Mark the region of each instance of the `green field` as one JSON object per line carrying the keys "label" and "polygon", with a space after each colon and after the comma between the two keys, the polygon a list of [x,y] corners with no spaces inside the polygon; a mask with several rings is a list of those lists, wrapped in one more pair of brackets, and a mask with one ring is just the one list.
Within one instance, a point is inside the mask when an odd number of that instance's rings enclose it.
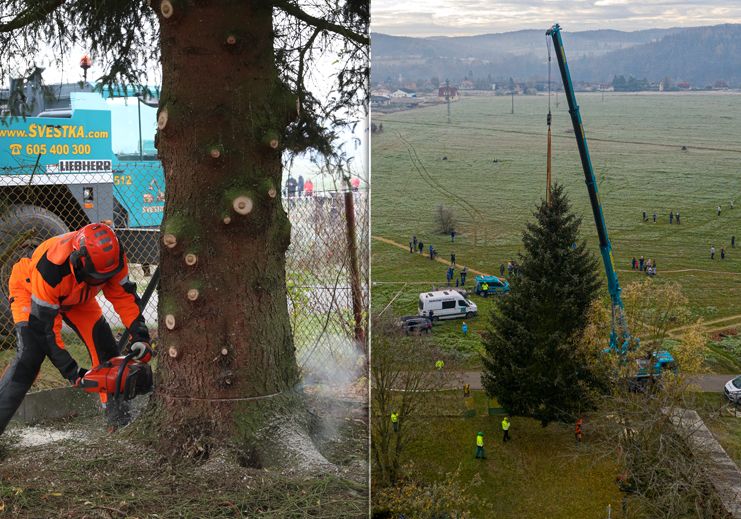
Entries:
{"label": "green field", "polygon": [[[502,444],[501,416],[488,416],[486,398],[482,391],[472,391],[477,416],[471,418],[453,417],[451,411],[455,400],[459,413],[464,408],[458,392],[437,395],[424,405],[430,414],[424,418],[424,430],[406,452],[404,460],[413,465],[411,469],[420,481],[444,480],[446,474],[460,470],[461,481],[471,481],[476,474],[483,480],[481,485],[468,487],[468,492],[486,500],[493,508],[486,511],[472,507],[473,517],[570,518],[576,509],[582,517],[605,517],[608,504],[612,507],[613,517],[624,517],[620,511],[623,496],[614,481],[618,468],[616,452],[605,451],[605,438],[600,438],[589,418],[585,422],[583,444],[577,445],[574,440],[573,424],[553,423],[544,428],[536,420],[513,416],[510,432],[513,441]],[[722,406],[721,395],[714,393],[693,393],[688,401],[701,415],[707,425],[737,463],[741,462],[741,420],[717,413]],[[476,431],[484,432],[487,460],[474,459]]]}
{"label": "green field", "polygon": [[[493,275],[520,250],[521,233],[545,190],[547,96],[524,96],[515,98],[515,114],[510,113],[510,97],[464,97],[451,106],[451,125],[444,105],[373,116],[374,123],[383,123],[383,132],[372,136],[373,195],[372,200],[372,234],[403,245],[405,249],[374,239],[372,245],[373,306],[380,309],[402,290],[393,306],[396,313],[415,313],[417,292],[445,282],[445,265],[408,253],[408,243],[414,233],[426,246],[432,243],[444,260],[455,250],[458,263]],[[714,322],[707,329],[732,327],[741,323],[741,245],[731,250],[731,235],[741,236],[741,118],[735,108],[741,100],[737,94],[632,95],[611,93],[602,98],[599,94],[578,94],[579,101],[621,284],[643,279],[643,274],[630,271],[630,259],[642,255],[656,260],[659,274],[656,281],[669,280],[681,283],[696,315]],[[565,185],[576,212],[583,216],[582,234],[595,254],[599,256],[597,237],[570,120],[561,94],[558,109],[553,103],[553,177]],[[459,221],[455,245],[448,236],[436,234],[433,212],[440,203],[453,209]],[[436,326],[435,333],[450,336],[464,351],[478,347],[475,338],[461,339],[457,322]],[[668,224],[668,211],[680,211],[682,225]],[[487,303],[483,315],[470,324],[474,333],[484,327]],[[711,244],[718,249],[714,262],[708,257]],[[726,260],[719,260],[721,246],[726,248]],[[642,222],[643,210],[649,214],[649,222]],[[651,222],[654,210],[658,215],[657,223]],[[719,218],[716,214],[718,204],[723,209]],[[731,200],[739,198],[731,210]]]}
{"label": "green field", "polygon": [[[431,417],[426,419],[425,432],[429,428],[434,434],[422,432],[406,453],[405,462],[413,462],[414,470],[421,481],[439,480],[460,467],[461,481],[470,481],[477,473],[484,483],[475,487],[468,487],[468,491],[487,501],[493,507],[489,512],[472,508],[473,517],[572,518],[576,509],[582,517],[606,517],[607,506],[611,505],[616,510],[620,507],[621,495],[614,481],[617,466],[615,456],[598,452],[590,437],[590,429],[586,426],[584,443],[576,446],[572,424],[552,424],[544,428],[535,420],[514,416],[510,432],[512,442],[502,444],[501,416],[488,416],[486,398],[482,391],[473,391],[477,416],[469,418]],[[484,432],[486,460],[475,459],[475,438],[478,431]]]}

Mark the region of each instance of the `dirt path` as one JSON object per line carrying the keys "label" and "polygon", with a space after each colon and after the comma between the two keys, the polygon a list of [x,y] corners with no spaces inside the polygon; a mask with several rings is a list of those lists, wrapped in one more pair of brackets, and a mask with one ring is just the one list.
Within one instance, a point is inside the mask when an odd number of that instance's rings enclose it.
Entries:
{"label": "dirt path", "polygon": [[[657,271],[661,274],[668,274],[694,272],[698,272],[736,276],[741,276],[741,272],[721,271],[705,269],[689,268],[684,269],[664,270]],[[372,235],[373,239],[396,247],[406,251],[408,251],[408,246],[387,238],[375,235]],[[617,272],[642,274],[642,272],[630,269],[616,269]],[[477,270],[475,270],[469,267],[469,271],[482,275],[489,275]],[[438,258],[435,260],[448,266],[448,261]],[[429,255],[426,256],[422,254],[423,257],[429,257]]]}
{"label": "dirt path", "polygon": [[[738,324],[734,321],[741,321],[741,314],[720,318],[705,322],[705,332],[709,333],[727,328],[733,324]],[[732,275],[741,275],[741,272],[730,272],[690,268],[686,269],[682,269],[659,271],[663,274],[675,273],[698,272]],[[408,246],[384,237],[373,235],[373,239],[396,247],[408,252]],[[668,330],[668,336],[674,339],[681,337],[681,331],[687,329],[691,325],[687,325]],[[376,282],[379,284],[431,284],[428,282]],[[729,323],[723,326],[708,328],[708,325],[719,323],[729,321]],[[468,271],[481,275],[489,275],[478,270],[468,267]],[[640,273],[640,271],[631,270],[617,269],[618,272],[631,273]],[[437,257],[436,261],[447,266],[449,263],[445,260]],[[420,254],[421,257],[429,258],[429,255]]]}
{"label": "dirt path", "polygon": [[[735,325],[741,324],[741,314],[736,314],[738,315],[729,316],[708,321],[703,323],[705,332],[710,333],[726,329],[732,327]],[[672,338],[676,338],[682,335],[678,333],[689,328],[691,325],[682,326],[667,331],[668,335]],[[726,324],[720,326],[710,327],[708,326],[723,322]]]}
{"label": "dirt path", "polygon": [[[722,393],[725,383],[732,378],[734,374],[723,375],[711,374],[705,375],[697,375],[689,377],[690,382],[699,386],[703,392],[707,392]],[[458,388],[462,388],[463,384],[468,383],[473,390],[479,390],[483,389],[481,382],[481,372],[477,371],[465,371],[454,373],[454,381],[449,389]]]}
{"label": "dirt path", "polygon": [[[395,241],[382,237],[373,235],[372,238],[375,240],[394,246],[403,250],[408,251],[408,245],[404,245]],[[487,274],[478,270],[468,267],[468,271],[477,274],[486,276]],[[445,260],[438,257],[434,260],[444,265],[448,266],[449,262]],[[429,255],[414,253],[419,255],[420,257],[429,258]]]}
{"label": "dirt path", "polygon": [[[737,276],[741,275],[741,272],[722,271],[702,269],[690,268],[685,269],[665,270],[657,270],[658,274],[670,274],[675,273],[696,272],[711,273],[716,274]],[[615,269],[619,272],[628,273],[644,274],[641,270],[623,269]]]}

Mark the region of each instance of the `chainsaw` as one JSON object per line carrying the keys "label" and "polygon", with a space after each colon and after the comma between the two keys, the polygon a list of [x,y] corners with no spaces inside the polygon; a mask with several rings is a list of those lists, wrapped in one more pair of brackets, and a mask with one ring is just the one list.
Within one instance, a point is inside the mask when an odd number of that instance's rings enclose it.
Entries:
{"label": "chainsaw", "polygon": [[86,373],[78,386],[89,393],[107,393],[115,399],[121,398],[128,401],[139,395],[145,394],[151,391],[153,387],[153,377],[151,367],[146,363],[134,360],[136,353],[132,352],[124,356],[114,357],[93,368]]}
{"label": "chainsaw", "polygon": [[[151,368],[147,362],[152,355],[147,355],[147,361],[138,361],[133,358],[138,354],[133,351],[127,355],[114,357],[90,369],[84,376],[80,382],[79,387],[89,393],[106,393],[116,399],[121,398],[125,400],[130,400],[137,396],[151,392],[153,388],[153,376]],[[140,308],[143,310],[159,282],[159,266],[155,271],[140,301]],[[119,352],[128,338],[128,334],[124,333],[119,340],[118,346]]]}

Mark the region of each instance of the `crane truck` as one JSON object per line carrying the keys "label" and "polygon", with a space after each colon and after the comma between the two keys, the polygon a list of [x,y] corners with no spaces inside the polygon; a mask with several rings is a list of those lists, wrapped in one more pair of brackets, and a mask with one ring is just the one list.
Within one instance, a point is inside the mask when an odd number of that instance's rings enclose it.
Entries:
{"label": "crane truck", "polygon": [[[625,358],[638,341],[632,338],[626,321],[620,286],[614,263],[612,249],[599,195],[598,188],[579,109],[564,49],[560,26],[556,24],[546,31],[546,36],[551,38],[556,56],[581,161],[598,236],[601,255],[605,270],[612,309],[612,325],[609,346],[609,350]],[[673,356],[667,351],[652,352],[650,358],[639,359],[638,371],[635,379],[640,384],[661,374],[665,369],[676,370]]]}

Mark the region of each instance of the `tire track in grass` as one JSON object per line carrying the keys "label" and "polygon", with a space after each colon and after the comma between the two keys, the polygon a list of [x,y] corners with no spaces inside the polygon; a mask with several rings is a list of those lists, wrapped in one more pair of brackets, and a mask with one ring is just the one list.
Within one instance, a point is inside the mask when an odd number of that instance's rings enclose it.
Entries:
{"label": "tire track in grass", "polygon": [[465,199],[450,191],[441,183],[431,175],[419,157],[414,146],[397,131],[400,140],[406,145],[410,160],[413,166],[428,185],[445,196],[450,198],[469,215],[474,232],[474,245],[477,241],[477,232],[476,221],[484,221],[484,214],[476,207]]}

